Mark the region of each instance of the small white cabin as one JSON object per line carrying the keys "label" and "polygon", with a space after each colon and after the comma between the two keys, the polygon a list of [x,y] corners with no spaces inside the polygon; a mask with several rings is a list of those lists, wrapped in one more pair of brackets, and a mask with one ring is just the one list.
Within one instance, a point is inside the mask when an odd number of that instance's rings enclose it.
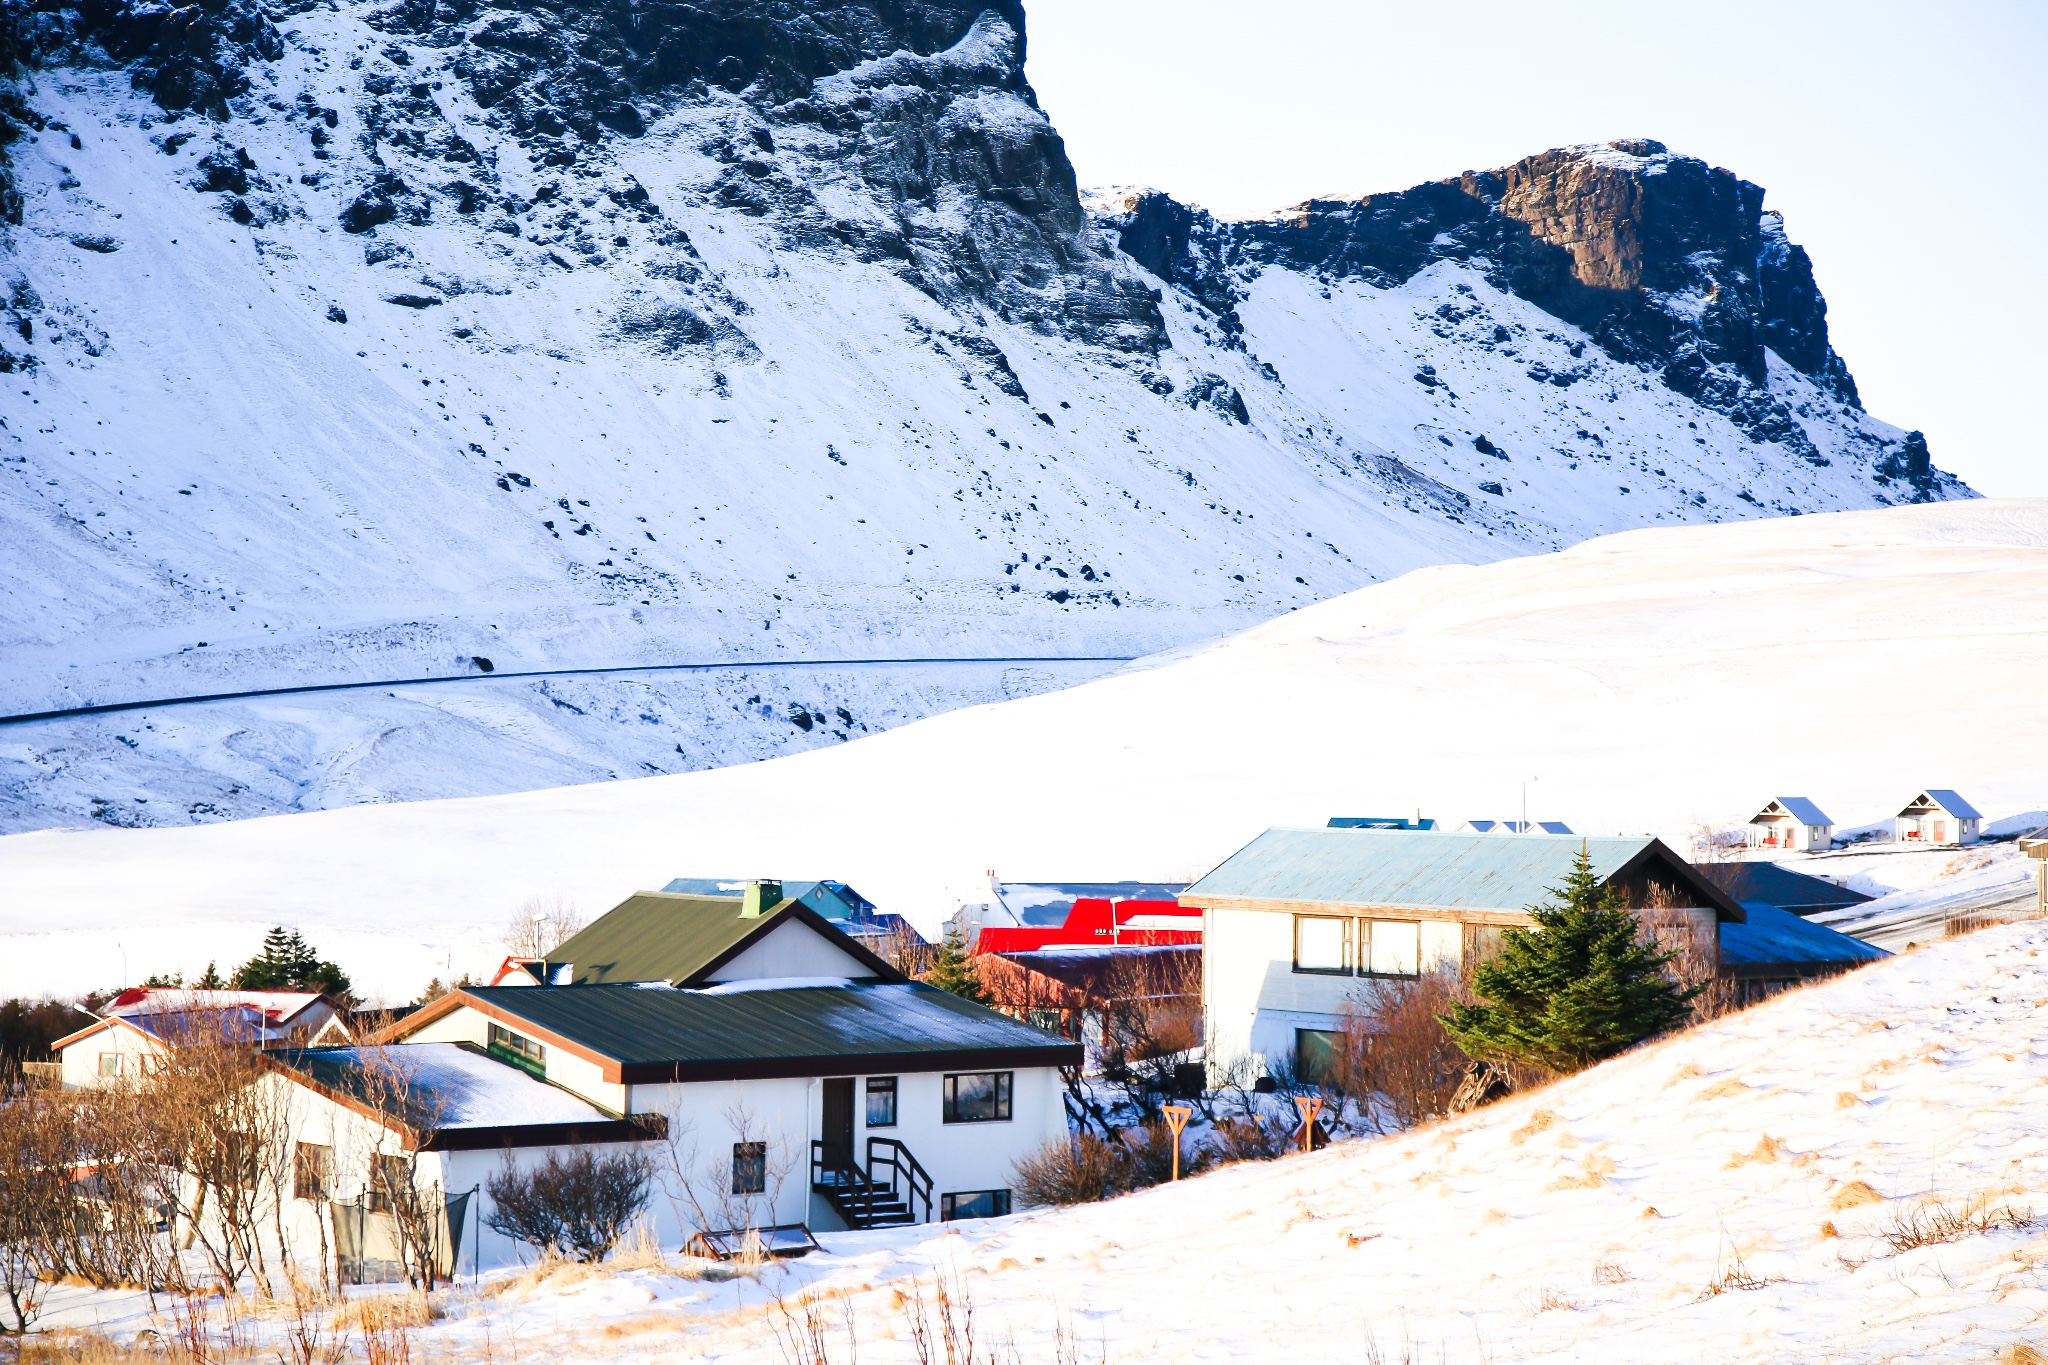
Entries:
{"label": "small white cabin", "polygon": [[1814,852],[1824,851],[1832,846],[1834,827],[1832,819],[1813,802],[1803,797],[1773,797],[1747,824],[1746,847],[1755,850]]}
{"label": "small white cabin", "polygon": [[1941,846],[1953,846],[1978,842],[1982,815],[1956,792],[1949,789],[1925,789],[1899,811],[1894,820],[1894,841],[1901,843]]}

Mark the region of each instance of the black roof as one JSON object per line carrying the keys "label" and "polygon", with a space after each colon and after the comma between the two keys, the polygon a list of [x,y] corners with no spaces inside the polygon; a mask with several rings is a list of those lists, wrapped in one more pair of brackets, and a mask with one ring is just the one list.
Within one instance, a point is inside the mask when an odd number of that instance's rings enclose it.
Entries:
{"label": "black roof", "polygon": [[1769,861],[1741,861],[1695,864],[1695,870],[1739,903],[1757,902],[1803,915],[1829,909],[1843,908],[1868,901],[1873,898],[1817,877],[1797,873]]}
{"label": "black roof", "polygon": [[623,1083],[1036,1066],[1079,1066],[1081,1046],[919,982],[868,985],[802,986],[698,991],[610,986],[466,988],[458,994],[490,1012],[526,1022],[535,1033],[601,1056],[614,1064]]}

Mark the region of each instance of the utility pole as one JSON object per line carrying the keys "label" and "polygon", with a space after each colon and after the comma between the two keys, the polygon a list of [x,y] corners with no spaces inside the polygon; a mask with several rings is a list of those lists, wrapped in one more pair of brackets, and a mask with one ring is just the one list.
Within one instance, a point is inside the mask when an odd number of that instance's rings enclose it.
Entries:
{"label": "utility pole", "polygon": [[1527,789],[1530,783],[1541,780],[1537,776],[1523,779],[1522,786],[1522,818],[1519,832],[1524,833],[1529,832],[1530,828],[1528,816]]}

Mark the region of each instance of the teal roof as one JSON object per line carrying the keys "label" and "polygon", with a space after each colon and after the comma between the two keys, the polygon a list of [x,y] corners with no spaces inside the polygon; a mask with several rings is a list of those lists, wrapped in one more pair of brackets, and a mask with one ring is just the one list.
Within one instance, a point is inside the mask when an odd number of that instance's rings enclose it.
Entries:
{"label": "teal roof", "polygon": [[1653,867],[1662,880],[1687,887],[1697,904],[1719,908],[1723,918],[1741,918],[1742,910],[1657,839],[1648,836],[1620,837],[1539,834],[1487,835],[1373,829],[1277,828],[1267,830],[1183,893],[1183,901],[1200,905],[1212,899],[1294,902],[1319,905],[1517,912],[1548,899],[1552,889],[1562,884],[1582,848],[1588,853],[1593,873],[1602,881]]}

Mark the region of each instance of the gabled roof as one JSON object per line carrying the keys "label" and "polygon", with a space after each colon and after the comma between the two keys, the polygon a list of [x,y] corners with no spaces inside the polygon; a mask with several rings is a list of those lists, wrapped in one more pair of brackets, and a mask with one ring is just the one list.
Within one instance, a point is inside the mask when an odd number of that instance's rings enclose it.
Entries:
{"label": "gabled roof", "polygon": [[188,1013],[242,1006],[256,1011],[272,1026],[290,1027],[294,1018],[327,998],[319,992],[240,990],[184,987],[135,987],[125,990],[100,1010],[103,1015],[132,1017],[145,1014]]}
{"label": "gabled roof", "polygon": [[[785,897],[802,902],[828,919],[836,920],[846,917],[864,917],[874,914],[876,906],[844,882],[828,879],[782,881],[781,886]],[[663,892],[737,899],[745,893],[746,879],[720,878],[674,878],[662,888]]]}
{"label": "gabled roof", "polygon": [[1847,907],[1873,898],[1817,877],[1809,876],[1763,860],[1695,864],[1696,870],[1741,904],[1762,903],[1800,914]]}
{"label": "gabled roof", "polygon": [[1930,802],[1958,819],[1982,819],[1981,814],[1955,791],[1951,789],[1931,789],[1926,789],[1899,813],[1903,815],[1917,805]]}
{"label": "gabled roof", "polygon": [[579,986],[661,981],[684,987],[700,985],[715,971],[772,929],[789,922],[800,923],[824,937],[884,981],[904,981],[902,974],[808,907],[788,897],[758,917],[744,918],[740,898],[639,891],[573,936],[549,955],[549,981],[552,985],[554,968],[565,963],[572,969],[568,984]]}
{"label": "gabled roof", "polygon": [[1593,874],[1603,882],[1651,873],[1693,895],[1696,904],[1715,908],[1723,920],[1742,920],[1742,908],[1654,837],[1563,836],[1531,833],[1509,838],[1488,835],[1398,831],[1277,828],[1267,830],[1182,894],[1184,904],[1323,905],[1352,907],[1517,912],[1549,899],[1552,888],[1561,885],[1582,848],[1589,855]]}
{"label": "gabled roof", "polygon": [[1135,881],[1076,883],[1004,882],[992,882],[994,894],[1019,925],[1027,927],[1052,927],[1062,924],[1076,901],[1081,899],[1134,900],[1173,900],[1186,888],[1184,883],[1156,883]]}
{"label": "gabled roof", "polygon": [[467,1005],[529,1036],[598,1064],[608,1082],[629,1084],[905,1071],[964,1070],[1081,1064],[1081,1047],[957,996],[917,983],[790,985],[740,983],[707,991],[643,989],[622,986],[465,988],[431,1004],[398,1027],[401,1035]]}
{"label": "gabled roof", "polygon": [[1806,797],[1775,797],[1753,818],[1751,823],[1771,813],[1771,806],[1776,805],[1800,824],[1832,826],[1835,822]]}

